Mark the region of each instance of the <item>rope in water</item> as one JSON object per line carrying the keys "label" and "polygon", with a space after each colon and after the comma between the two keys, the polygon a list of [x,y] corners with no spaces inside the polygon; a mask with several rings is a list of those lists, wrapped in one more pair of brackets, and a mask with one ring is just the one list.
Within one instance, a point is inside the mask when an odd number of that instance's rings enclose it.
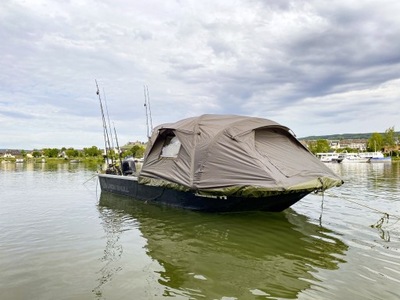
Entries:
{"label": "rope in water", "polygon": [[389,220],[389,218],[396,219],[397,219],[395,223],[390,225],[392,227],[397,223],[400,221],[400,216],[388,213],[375,208],[365,204],[363,204],[353,200],[344,198],[339,198],[341,199],[352,203],[369,209],[378,213],[383,214],[383,217],[380,219],[373,225],[371,225],[371,227],[376,228],[381,228],[383,224],[385,221],[386,219],[386,224]]}

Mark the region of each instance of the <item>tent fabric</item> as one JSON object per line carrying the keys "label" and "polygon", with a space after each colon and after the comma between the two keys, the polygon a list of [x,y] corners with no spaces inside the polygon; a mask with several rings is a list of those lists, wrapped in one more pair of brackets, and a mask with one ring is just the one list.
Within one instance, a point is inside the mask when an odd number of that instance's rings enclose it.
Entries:
{"label": "tent fabric", "polygon": [[[232,115],[203,115],[172,123],[160,125],[154,131],[147,147],[143,166],[139,176],[139,183],[183,190],[191,190],[200,194],[231,195],[249,197],[258,197],[263,195],[304,190],[321,190],[342,185],[342,180],[312,154],[290,133],[290,129],[275,122],[267,119]],[[181,142],[177,157],[162,157],[162,150],[174,136]]]}

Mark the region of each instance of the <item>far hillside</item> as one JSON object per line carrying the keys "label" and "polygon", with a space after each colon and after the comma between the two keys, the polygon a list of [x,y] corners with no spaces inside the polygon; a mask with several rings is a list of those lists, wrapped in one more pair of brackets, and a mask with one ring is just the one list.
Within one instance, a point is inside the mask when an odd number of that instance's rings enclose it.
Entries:
{"label": "far hillside", "polygon": [[[318,140],[322,139],[333,140],[340,140],[349,139],[347,140],[356,139],[369,139],[373,133],[347,133],[343,134],[335,134],[329,135],[315,136],[311,136],[299,138],[299,140]],[[394,133],[399,136],[400,132],[400,130]],[[380,134],[384,135],[386,133],[382,132]]]}

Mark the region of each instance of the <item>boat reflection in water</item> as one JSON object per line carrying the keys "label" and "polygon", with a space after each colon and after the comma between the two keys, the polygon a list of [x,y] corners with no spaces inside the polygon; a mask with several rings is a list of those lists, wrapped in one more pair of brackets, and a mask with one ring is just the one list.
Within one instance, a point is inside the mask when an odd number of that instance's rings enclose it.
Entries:
{"label": "boat reflection in water", "polygon": [[[100,199],[100,212],[104,211],[103,220],[111,215],[106,213],[106,208],[120,212],[111,216],[124,223],[130,217],[140,230],[147,243],[144,247],[149,257],[157,261],[162,267],[158,275],[158,281],[163,287],[163,296],[180,296],[188,298],[220,299],[225,296],[231,299],[250,299],[258,297],[295,299],[300,292],[312,287],[318,288],[320,281],[314,276],[320,269],[335,270],[344,262],[344,257],[348,247],[330,230],[309,222],[305,216],[297,214],[294,210],[288,209],[281,213],[268,213],[264,212],[225,214],[207,214],[147,204],[120,196],[102,192]],[[118,220],[113,219],[103,224],[115,224]],[[117,250],[122,254],[122,248]]]}

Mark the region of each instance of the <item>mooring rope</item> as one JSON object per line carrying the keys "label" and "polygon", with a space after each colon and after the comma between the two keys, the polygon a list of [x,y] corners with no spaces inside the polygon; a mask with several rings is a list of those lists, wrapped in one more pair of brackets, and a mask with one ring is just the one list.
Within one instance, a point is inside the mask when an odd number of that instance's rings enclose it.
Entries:
{"label": "mooring rope", "polygon": [[88,179],[84,182],[83,181],[83,185],[84,185],[89,181],[98,175],[97,174],[97,173],[93,175]]}
{"label": "mooring rope", "polygon": [[396,219],[398,220],[394,223],[395,224],[388,225],[392,227],[400,221],[400,216],[394,214],[390,214],[386,212],[380,210],[365,204],[363,204],[353,200],[344,198],[340,198],[340,199],[345,200],[354,204],[364,207],[381,214],[384,215],[373,225],[371,225],[371,227],[376,228],[381,228],[384,222],[388,223],[389,219],[389,218]]}
{"label": "mooring rope", "polygon": [[[378,209],[372,207],[365,204],[360,203],[353,200],[348,199],[344,198],[341,198],[341,199],[351,202],[360,206],[362,206],[374,211],[379,212],[377,213],[385,214],[389,215],[389,214],[385,212]],[[399,218],[400,218],[400,217],[396,217]]]}

